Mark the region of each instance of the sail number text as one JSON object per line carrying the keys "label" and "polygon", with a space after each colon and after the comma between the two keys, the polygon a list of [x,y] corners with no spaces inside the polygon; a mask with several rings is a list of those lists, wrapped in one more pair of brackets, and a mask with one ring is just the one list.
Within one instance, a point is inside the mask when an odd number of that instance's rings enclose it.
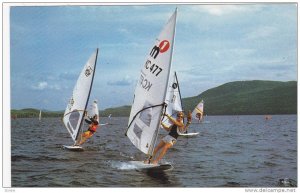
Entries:
{"label": "sail number text", "polygon": [[150,60],[147,60],[145,64],[145,67],[148,71],[149,69],[152,74],[155,74],[155,76],[158,76],[162,71],[162,67],[161,69],[158,65],[154,64],[153,63],[152,65]]}
{"label": "sail number text", "polygon": [[140,81],[139,81],[142,88],[143,88],[148,91],[151,89],[152,85],[152,83],[148,80],[141,74]]}
{"label": "sail number text", "polygon": [[[165,53],[168,49],[169,51],[170,44],[168,40],[164,40],[160,42],[159,46],[154,45],[154,46],[150,52],[150,57],[152,57],[154,59],[158,58],[156,57],[161,53]],[[145,68],[148,70],[150,70],[150,72],[156,76],[157,76],[161,73],[163,69],[157,65],[153,63],[149,60],[147,60],[145,64]]]}

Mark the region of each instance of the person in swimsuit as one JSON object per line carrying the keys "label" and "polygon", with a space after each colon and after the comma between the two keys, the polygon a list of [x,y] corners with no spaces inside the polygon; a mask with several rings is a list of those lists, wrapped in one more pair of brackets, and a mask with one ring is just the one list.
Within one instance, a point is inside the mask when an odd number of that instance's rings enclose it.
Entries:
{"label": "person in swimsuit", "polygon": [[[167,117],[173,124],[170,126],[169,127],[162,123],[161,124],[166,131],[169,131],[169,134],[163,138],[154,150],[152,158],[151,157],[149,161],[148,159],[148,163],[157,164],[161,160],[168,150],[170,148],[175,144],[179,135],[178,132],[184,132],[184,125],[183,120],[184,116],[183,112],[179,112],[177,113],[177,117],[176,119],[172,118],[172,116],[165,114]],[[156,158],[156,154],[158,153],[159,150],[160,152]],[[153,158],[153,161],[150,160]]]}
{"label": "person in swimsuit", "polygon": [[184,133],[187,133],[188,126],[191,124],[192,120],[192,113],[189,109],[187,116],[187,122],[184,128],[185,132],[184,130]]}
{"label": "person in swimsuit", "polygon": [[94,117],[88,117],[88,119],[85,119],[85,122],[89,124],[89,126],[88,130],[83,133],[82,133],[80,142],[77,144],[75,145],[82,145],[87,139],[91,138],[96,131],[99,125],[99,122],[97,120],[97,115],[92,116]]}

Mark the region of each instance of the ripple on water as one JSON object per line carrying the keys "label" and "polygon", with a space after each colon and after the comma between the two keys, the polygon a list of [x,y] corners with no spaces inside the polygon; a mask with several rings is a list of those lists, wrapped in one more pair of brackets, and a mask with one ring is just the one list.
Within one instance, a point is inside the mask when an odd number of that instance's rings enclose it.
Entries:
{"label": "ripple on water", "polygon": [[[143,160],[146,156],[137,149],[123,133],[128,123],[128,117],[113,117],[114,124],[103,127],[94,134],[93,138],[84,145],[85,151],[81,152],[72,152],[60,149],[62,145],[73,143],[67,131],[59,118],[44,119],[45,123],[41,124],[34,119],[17,119],[12,122],[11,149],[12,186],[17,187],[42,187],[46,186],[53,187],[188,187],[255,187],[259,186],[270,187],[279,187],[278,179],[290,178],[297,182],[297,120],[297,115],[287,115],[277,116],[273,115],[270,121],[266,122],[262,116],[210,116],[206,117],[207,124],[192,124],[190,130],[200,132],[198,136],[191,138],[180,138],[173,148],[168,151],[164,159],[169,162],[173,162],[174,169],[159,177],[137,171],[135,166],[128,164],[133,160]],[[158,142],[167,132],[161,131]]]}

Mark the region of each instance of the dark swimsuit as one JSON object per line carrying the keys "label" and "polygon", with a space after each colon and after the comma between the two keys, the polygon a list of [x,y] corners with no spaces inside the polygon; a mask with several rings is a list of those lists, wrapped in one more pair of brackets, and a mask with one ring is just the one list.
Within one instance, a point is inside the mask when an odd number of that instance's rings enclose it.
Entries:
{"label": "dark swimsuit", "polygon": [[174,123],[171,127],[172,127],[168,135],[172,136],[173,138],[177,139],[179,135],[177,131],[177,127]]}

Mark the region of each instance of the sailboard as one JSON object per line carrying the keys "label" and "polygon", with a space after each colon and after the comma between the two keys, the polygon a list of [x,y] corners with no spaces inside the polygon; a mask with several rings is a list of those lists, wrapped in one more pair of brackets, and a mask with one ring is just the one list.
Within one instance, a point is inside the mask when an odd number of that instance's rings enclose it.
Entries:
{"label": "sailboard", "polygon": [[[168,86],[171,64],[174,41],[177,10],[177,8],[174,13],[168,21],[156,39],[154,44],[149,51],[145,62],[142,66],[139,78],[139,81],[135,89],[133,103],[131,109],[126,135],[136,148],[148,156],[152,156],[160,127],[159,127],[163,112],[165,108],[165,102]],[[151,168],[151,165],[147,166]]]}
{"label": "sailboard", "polygon": [[[74,142],[74,146],[68,146],[64,145],[63,148],[71,150],[77,150],[81,151],[83,147],[75,145],[75,144],[80,141],[83,122],[85,115],[90,95],[93,83],[94,76],[96,67],[98,52],[98,47],[95,53],[93,53],[87,62],[84,66],[75,85],[71,99],[69,101],[63,116],[63,122],[72,139]],[[98,114],[98,107],[97,112]]]}
{"label": "sailboard", "polygon": [[165,163],[157,165],[144,163],[143,161],[130,161],[130,164],[134,165],[136,170],[147,171],[155,172],[156,171],[161,172],[159,171],[172,170],[173,168],[173,166],[169,163]]}
{"label": "sailboard", "polygon": [[180,133],[179,136],[186,137],[190,137],[195,136],[199,134],[199,132],[195,132],[191,133]]}
{"label": "sailboard", "polygon": [[195,108],[192,113],[192,117],[200,122],[204,121],[203,120],[204,108],[204,102],[202,99],[197,106]]}

